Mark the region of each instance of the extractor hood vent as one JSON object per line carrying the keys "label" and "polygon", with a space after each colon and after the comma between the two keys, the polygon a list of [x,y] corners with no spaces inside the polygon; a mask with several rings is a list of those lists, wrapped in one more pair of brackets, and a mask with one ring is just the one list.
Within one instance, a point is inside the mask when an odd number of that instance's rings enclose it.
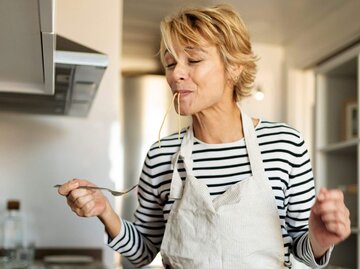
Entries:
{"label": "extractor hood vent", "polygon": [[0,92],[0,111],[8,111],[43,114],[62,115],[77,116],[82,117],[87,116],[95,96],[108,61],[107,56],[71,41],[58,35],[56,39],[55,66],[55,93],[51,95],[33,94],[13,92]]}

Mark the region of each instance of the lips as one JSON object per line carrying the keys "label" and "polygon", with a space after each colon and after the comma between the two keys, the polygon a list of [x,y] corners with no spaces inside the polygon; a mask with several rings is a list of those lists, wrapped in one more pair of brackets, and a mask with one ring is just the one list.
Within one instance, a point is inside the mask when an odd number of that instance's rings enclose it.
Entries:
{"label": "lips", "polygon": [[176,93],[177,93],[181,96],[180,97],[189,95],[189,94],[193,92],[189,90],[177,90]]}

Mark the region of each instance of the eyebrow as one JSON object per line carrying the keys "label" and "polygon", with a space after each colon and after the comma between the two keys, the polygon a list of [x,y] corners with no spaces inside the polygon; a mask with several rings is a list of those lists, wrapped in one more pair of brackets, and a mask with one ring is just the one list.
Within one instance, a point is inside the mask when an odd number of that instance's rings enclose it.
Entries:
{"label": "eyebrow", "polygon": [[[207,54],[208,52],[205,50],[199,47],[195,47],[187,46],[189,47],[185,47],[184,50],[187,51],[199,51]],[[173,55],[172,54],[167,48],[164,53],[164,57],[167,54]]]}
{"label": "eyebrow", "polygon": [[194,47],[188,46],[187,48],[186,46],[184,50],[187,51],[201,51],[199,52],[209,53],[207,51],[199,47]]}

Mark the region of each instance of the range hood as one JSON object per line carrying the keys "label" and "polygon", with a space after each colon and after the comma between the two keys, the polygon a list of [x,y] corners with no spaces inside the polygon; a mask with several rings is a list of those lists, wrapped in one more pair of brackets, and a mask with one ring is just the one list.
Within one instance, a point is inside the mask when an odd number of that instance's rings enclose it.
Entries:
{"label": "range hood", "polygon": [[0,44],[0,111],[5,111],[57,115],[64,115],[84,117],[88,114],[105,70],[108,64],[108,57],[99,52],[60,36],[54,34],[54,0],[0,0],[0,32],[2,36]]}

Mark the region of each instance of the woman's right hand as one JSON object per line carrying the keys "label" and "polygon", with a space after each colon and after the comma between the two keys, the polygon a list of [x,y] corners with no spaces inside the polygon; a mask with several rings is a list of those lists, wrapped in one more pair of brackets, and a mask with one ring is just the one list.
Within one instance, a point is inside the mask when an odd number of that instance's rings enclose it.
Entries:
{"label": "woman's right hand", "polygon": [[65,196],[67,199],[67,203],[74,213],[75,212],[78,216],[85,217],[100,216],[105,213],[106,208],[107,209],[109,204],[107,199],[100,190],[79,189],[78,186],[95,186],[94,184],[86,180],[78,179],[74,179],[67,182],[60,186],[58,190],[59,194]]}
{"label": "woman's right hand", "polygon": [[88,189],[79,189],[78,186],[95,186],[94,184],[86,180],[78,179],[74,179],[67,182],[60,186],[58,190],[59,194],[65,196],[68,204],[72,210],[74,212],[79,216],[84,217],[88,217],[97,216],[104,225],[107,232],[111,238],[113,238],[120,233],[121,221],[119,217],[115,212],[107,199],[100,190]]}

